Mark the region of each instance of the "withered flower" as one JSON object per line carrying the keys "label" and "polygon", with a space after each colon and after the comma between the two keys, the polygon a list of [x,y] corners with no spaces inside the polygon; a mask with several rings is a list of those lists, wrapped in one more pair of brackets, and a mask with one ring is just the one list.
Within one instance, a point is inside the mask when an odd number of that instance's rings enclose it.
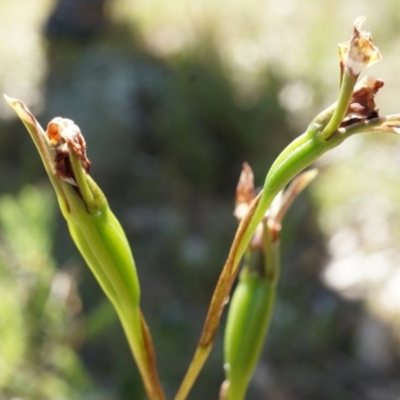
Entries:
{"label": "withered flower", "polygon": [[50,143],[55,149],[55,154],[54,162],[55,168],[60,178],[69,183],[75,186],[77,186],[75,175],[70,160],[70,151],[73,151],[74,153],[81,162],[84,172],[88,174],[90,173],[90,162],[86,154],[86,143],[80,129],[72,120],[66,118],[56,117],[50,121],[47,127],[46,134]]}
{"label": "withered flower", "polygon": [[364,68],[365,68],[380,60],[382,57],[377,47],[373,45],[371,33],[361,30],[361,26],[366,17],[357,17],[354,23],[354,29],[352,37],[349,41],[339,44],[339,53],[342,76],[345,69],[349,70],[354,76],[358,76]]}
{"label": "withered flower", "polygon": [[345,127],[365,120],[379,117],[379,110],[376,106],[375,101],[375,96],[384,85],[384,81],[370,76],[366,76],[355,86],[345,118],[340,126]]}
{"label": "withered flower", "polygon": [[243,163],[243,164],[241,173],[237,187],[236,192],[234,216],[240,221],[246,214],[251,203],[255,199],[254,177],[252,169],[249,164],[247,162]]}
{"label": "withered flower", "polygon": [[[250,244],[251,249],[263,249],[263,237],[265,227],[267,227],[271,235],[273,243],[280,240],[281,223],[287,211],[300,192],[314,179],[317,174],[317,170],[313,169],[302,173],[296,177],[285,191],[282,191],[277,195],[265,214],[263,221],[258,226]],[[234,215],[239,221],[243,219],[247,213],[256,195],[254,187],[254,177],[253,172],[249,164],[244,162],[236,191],[235,206]]]}
{"label": "withered flower", "polygon": [[[252,169],[249,164],[245,162],[242,167],[242,169],[236,191],[235,202],[234,216],[240,221],[245,217],[252,203],[256,196],[254,185],[254,175]],[[260,248],[262,241],[263,225],[261,222],[258,226],[256,231],[250,244],[250,248]]]}
{"label": "withered flower", "polygon": [[[334,104],[333,113],[331,113],[332,108],[328,109],[318,117],[323,121],[328,121],[320,133],[320,137],[325,140],[329,140],[340,127],[346,126],[350,123],[344,119],[352,120],[352,117],[348,115],[355,111],[357,115],[361,112],[363,118],[374,118],[375,106],[373,103],[373,97],[376,92],[384,83],[377,80],[371,82],[367,81],[362,84],[365,86],[366,91],[357,89],[356,84],[359,75],[363,69],[381,59],[381,55],[377,47],[372,44],[372,37],[369,32],[361,31],[361,26],[366,17],[360,17],[355,20],[353,34],[349,41],[339,44],[340,72],[340,89],[337,102]],[[355,122],[359,122],[360,118],[356,116],[354,121],[350,121],[351,125]],[[356,102],[360,104],[361,108],[357,110]]]}

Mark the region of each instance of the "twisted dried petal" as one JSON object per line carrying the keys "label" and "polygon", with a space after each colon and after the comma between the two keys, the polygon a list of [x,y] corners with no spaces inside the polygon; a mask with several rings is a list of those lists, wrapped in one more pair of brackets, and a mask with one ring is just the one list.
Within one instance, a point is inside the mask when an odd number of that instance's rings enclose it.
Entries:
{"label": "twisted dried petal", "polygon": [[59,117],[54,117],[49,123],[47,127],[46,134],[52,146],[59,146],[55,149],[56,155],[54,161],[56,170],[61,179],[71,184],[76,185],[76,180],[71,165],[69,152],[73,151],[82,163],[83,168],[86,173],[89,173],[90,169],[90,162],[86,154],[86,144],[79,127],[70,119]]}
{"label": "twisted dried petal", "polygon": [[364,68],[365,68],[380,60],[382,57],[377,47],[373,45],[372,38],[370,32],[362,31],[361,28],[362,23],[365,19],[365,17],[358,17],[354,23],[354,29],[352,38],[349,41],[339,44],[339,51],[340,61],[342,69],[347,68],[354,76],[358,76]]}
{"label": "twisted dried petal", "polygon": [[351,124],[360,122],[367,119],[375,118],[379,116],[378,109],[375,103],[375,95],[378,93],[379,89],[383,87],[385,81],[370,76],[366,76],[357,84],[353,93],[351,99],[346,115],[340,127],[350,126]]}
{"label": "twisted dried petal", "polygon": [[237,219],[241,220],[246,214],[252,201],[254,200],[255,196],[254,181],[254,177],[253,172],[249,164],[245,162],[243,165],[242,170],[237,187],[236,191],[235,206],[234,214]]}

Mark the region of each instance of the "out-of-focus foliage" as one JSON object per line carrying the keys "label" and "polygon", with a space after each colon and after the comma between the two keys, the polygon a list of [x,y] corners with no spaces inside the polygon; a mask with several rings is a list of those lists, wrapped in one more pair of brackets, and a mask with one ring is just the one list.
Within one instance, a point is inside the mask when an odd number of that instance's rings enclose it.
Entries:
{"label": "out-of-focus foliage", "polygon": [[53,236],[54,198],[50,192],[31,186],[22,189],[18,196],[7,195],[0,198],[0,395],[1,399],[23,398],[36,399],[66,399],[76,398],[92,391],[91,381],[76,351],[82,340],[82,319],[80,315],[81,305],[73,275],[65,271],[55,269],[54,261],[51,255]]}

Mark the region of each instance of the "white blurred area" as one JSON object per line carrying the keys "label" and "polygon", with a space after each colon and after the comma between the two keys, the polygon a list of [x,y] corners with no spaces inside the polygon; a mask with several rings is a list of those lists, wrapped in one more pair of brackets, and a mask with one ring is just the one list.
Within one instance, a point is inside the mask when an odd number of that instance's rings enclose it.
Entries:
{"label": "white blurred area", "polygon": [[312,189],[318,205],[320,226],[327,239],[329,259],[322,273],[322,278],[325,284],[345,298],[352,301],[362,301],[365,305],[365,317],[359,327],[357,344],[359,357],[372,367],[381,368],[390,364],[394,354],[388,343],[395,341],[400,342],[400,159],[400,138],[395,135],[380,136],[366,135],[353,138],[321,159],[320,164],[322,173]]}
{"label": "white blurred area", "polygon": [[[112,16],[118,20],[131,20],[152,54],[168,58],[171,63],[183,52],[203,48],[202,43],[212,43],[237,89],[238,103],[246,108],[246,101],[254,102],[263,86],[259,81],[265,78],[265,69],[270,68],[279,73],[288,85],[282,94],[282,106],[292,113],[291,124],[301,129],[320,107],[334,102],[338,84],[338,71],[337,44],[350,38],[353,22],[357,16],[368,16],[363,28],[372,32],[376,43],[384,52],[384,61],[371,68],[371,74],[375,74],[395,85],[385,89],[386,95],[381,104],[391,113],[397,111],[392,100],[400,83],[400,77],[395,63],[398,56],[399,36],[393,33],[398,30],[398,21],[394,18],[399,9],[397,0],[388,0],[383,6],[375,1],[367,2],[360,0],[349,1],[341,0],[335,2],[335,7],[327,0],[305,3],[298,0],[222,0],[217,2],[213,0],[170,0],[167,7],[159,0],[115,0],[109,2]],[[327,89],[322,99],[314,97],[314,87]],[[291,88],[293,99],[287,100],[287,94]]]}
{"label": "white blurred area", "polygon": [[[280,96],[280,104],[292,114],[290,123],[301,129],[321,106],[328,105],[335,99],[338,76],[337,43],[348,40],[352,30],[352,23],[357,16],[366,15],[365,29],[372,31],[376,42],[384,52],[384,61],[373,67],[370,72],[393,84],[385,89],[386,94],[380,106],[391,112],[397,111],[393,99],[400,84],[400,76],[396,65],[399,45],[398,24],[394,18],[398,9],[398,1],[390,0],[379,6],[374,2],[338,0],[333,8],[328,0],[310,2],[307,6],[299,0],[222,0],[218,2],[211,0],[170,0],[167,4],[158,0],[109,0],[107,4],[108,13],[113,20],[130,23],[151,52],[173,63],[175,57],[192,48],[201,49],[203,43],[212,43],[237,90],[238,103],[246,108],[246,101],[252,103],[257,99],[264,86],[259,83],[266,77],[265,70],[271,68],[278,72],[287,83]],[[44,21],[55,4],[54,0],[17,1],[3,1],[0,7],[0,34],[3,39],[0,49],[0,91],[15,97],[22,97],[29,106],[40,106],[43,99],[41,89],[46,70],[45,50],[46,44],[41,35]],[[314,96],[315,86],[327,89],[322,99]],[[8,114],[8,109],[0,103],[0,118]]]}
{"label": "white blurred area", "polygon": [[[45,48],[42,38],[42,26],[49,13],[52,2],[48,0],[37,0],[33,1],[21,0],[14,1],[2,1],[0,5],[0,37],[2,38],[0,46],[0,92],[9,96],[24,99],[25,103],[37,110],[42,104],[43,98],[42,85],[46,72]],[[0,101],[0,118],[7,118],[15,115],[5,101]]]}

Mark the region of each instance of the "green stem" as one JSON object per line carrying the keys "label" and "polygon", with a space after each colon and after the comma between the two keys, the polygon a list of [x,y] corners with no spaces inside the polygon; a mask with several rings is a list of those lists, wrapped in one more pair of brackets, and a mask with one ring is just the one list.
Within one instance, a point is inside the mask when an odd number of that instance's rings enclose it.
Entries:
{"label": "green stem", "polygon": [[358,76],[354,75],[349,69],[345,67],[345,70],[341,84],[338,100],[335,110],[332,117],[329,122],[320,134],[321,139],[327,140],[336,132],[343,120],[347,112],[353,92]]}
{"label": "green stem", "polygon": [[310,126],[309,130],[292,142],[278,157],[270,169],[264,184],[262,196],[253,216],[244,233],[241,237],[234,257],[234,264],[236,269],[258,225],[262,220],[266,212],[276,195],[299,173],[327,151],[337,146],[341,143],[350,135],[346,132],[342,134],[336,133],[327,140],[321,139],[319,133],[314,126]]}
{"label": "green stem", "polygon": [[87,175],[84,171],[81,164],[80,160],[74,151],[70,147],[69,152],[69,156],[77,185],[79,189],[80,194],[87,208],[89,213],[92,214],[96,211],[97,205],[94,201],[94,197],[92,191],[89,186],[87,182]]}

